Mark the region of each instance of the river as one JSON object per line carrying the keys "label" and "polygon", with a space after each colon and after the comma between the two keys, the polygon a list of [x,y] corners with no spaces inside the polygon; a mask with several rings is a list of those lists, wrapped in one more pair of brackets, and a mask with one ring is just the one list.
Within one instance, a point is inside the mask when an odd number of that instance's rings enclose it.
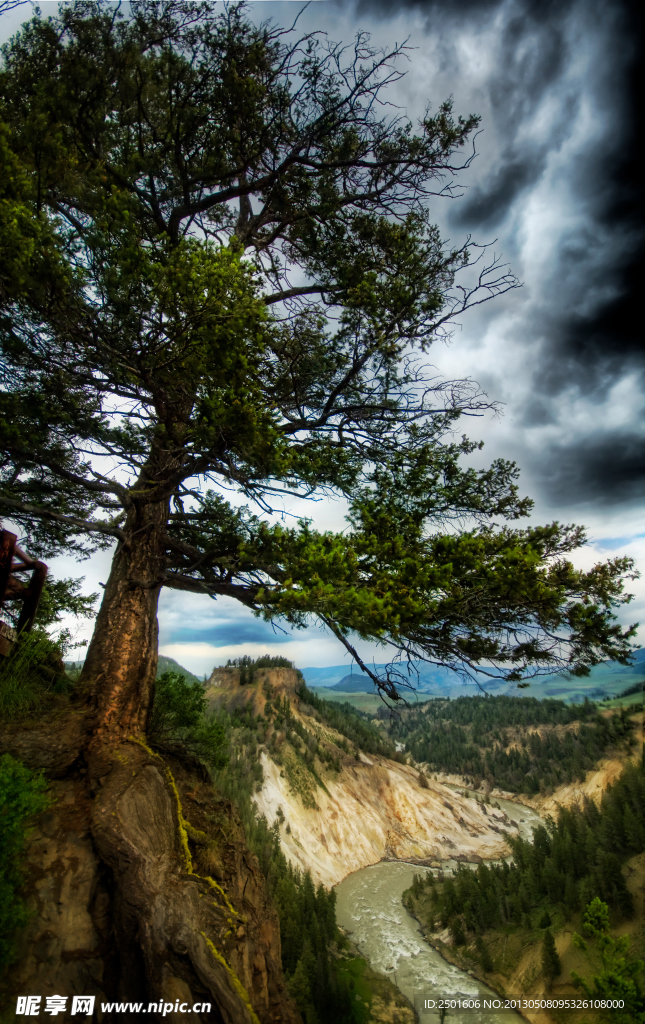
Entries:
{"label": "river", "polygon": [[[473,977],[443,959],[439,953],[423,939],[418,922],[405,910],[401,899],[403,891],[412,884],[414,874],[424,874],[432,869],[401,862],[382,862],[353,873],[337,885],[337,920],[375,970],[390,976],[414,1007],[423,1024],[433,1024],[440,1019],[438,1008],[427,1009],[425,1003],[445,998],[455,1001],[497,999],[497,994]],[[446,1018],[448,1024],[481,1024],[493,1024],[502,1018],[506,1024],[523,1019],[517,1014],[483,1009],[476,1013],[451,1007]],[[540,822],[540,816],[531,809],[509,801],[495,799],[491,802],[518,824],[520,833],[527,838],[531,838],[531,828]],[[455,862],[447,861],[442,866],[445,871],[457,867]],[[463,792],[462,787],[450,787]]]}

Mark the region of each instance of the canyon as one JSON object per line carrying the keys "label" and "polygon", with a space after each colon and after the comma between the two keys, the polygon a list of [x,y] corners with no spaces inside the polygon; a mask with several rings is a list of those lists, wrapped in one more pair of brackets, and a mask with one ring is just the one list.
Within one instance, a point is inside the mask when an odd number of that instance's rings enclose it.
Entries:
{"label": "canyon", "polygon": [[258,810],[271,823],[279,820],[282,849],[294,866],[310,870],[315,881],[331,887],[352,872],[384,860],[404,861],[434,867],[448,860],[461,860],[473,863],[509,854],[507,836],[517,834],[518,824],[503,811],[483,807],[473,800],[464,798],[440,782],[428,779],[413,766],[379,755],[342,751],[343,737],[323,721],[297,694],[299,679],[295,669],[257,669],[252,683],[240,683],[238,669],[215,669],[205,689],[211,709],[246,710],[264,717],[267,700],[288,699],[292,716],[322,747],[334,750],[341,770],[326,770],[316,761],[320,786],[298,758],[297,751],[285,737],[280,753],[280,765],[271,757],[266,746],[259,747],[264,779],[260,790],[253,796]]}

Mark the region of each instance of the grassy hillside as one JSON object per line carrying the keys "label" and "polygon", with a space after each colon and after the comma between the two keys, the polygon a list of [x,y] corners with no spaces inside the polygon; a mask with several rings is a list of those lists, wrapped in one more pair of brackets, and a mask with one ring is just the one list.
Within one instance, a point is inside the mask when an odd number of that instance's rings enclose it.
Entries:
{"label": "grassy hillside", "polygon": [[174,672],[178,674],[188,681],[201,684],[204,681],[186,669],[173,659],[169,657],[159,654],[158,659],[157,676],[161,675],[165,672]]}
{"label": "grassy hillside", "polygon": [[[645,649],[634,651],[634,665],[622,666],[613,662],[606,662],[594,667],[588,677],[568,679],[558,675],[545,676],[531,680],[529,689],[523,692],[540,699],[556,698],[573,703],[582,702],[586,697],[591,700],[615,697],[631,684],[645,679]],[[413,661],[410,675],[405,677],[420,693],[455,698],[464,695],[477,695],[479,691],[473,683],[466,683],[451,670]],[[305,668],[301,671],[308,686],[312,688],[336,686],[348,677],[348,664],[336,666]],[[492,695],[520,695],[516,685],[497,681],[483,681],[482,686]],[[353,678],[360,677],[360,673],[356,668],[349,673]],[[382,672],[387,668],[385,664],[375,665],[376,670]]]}

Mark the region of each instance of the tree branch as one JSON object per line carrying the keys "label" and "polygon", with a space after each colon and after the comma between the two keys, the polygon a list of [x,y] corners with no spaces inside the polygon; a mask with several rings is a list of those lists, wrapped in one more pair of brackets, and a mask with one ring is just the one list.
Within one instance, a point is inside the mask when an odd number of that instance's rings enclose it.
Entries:
{"label": "tree branch", "polygon": [[19,513],[30,515],[67,525],[74,528],[74,532],[99,533],[107,536],[111,536],[123,541],[125,540],[125,533],[117,527],[105,524],[78,519],[74,517],[63,515],[42,507],[8,498],[0,493],[0,505]]}

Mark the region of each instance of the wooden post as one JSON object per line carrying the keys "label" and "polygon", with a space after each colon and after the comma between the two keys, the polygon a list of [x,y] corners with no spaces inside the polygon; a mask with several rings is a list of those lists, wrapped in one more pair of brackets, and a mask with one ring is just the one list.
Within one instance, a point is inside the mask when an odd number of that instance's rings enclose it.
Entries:
{"label": "wooden post", "polygon": [[25,632],[29,632],[32,628],[48,570],[48,566],[39,561],[35,565],[33,573],[24,595],[23,604],[19,619],[16,627],[18,634]]}
{"label": "wooden post", "polygon": [[[3,529],[0,533],[0,609],[4,601],[9,581],[17,536],[8,531]],[[17,635],[15,631],[8,623],[0,621],[0,656],[6,657],[10,654]]]}
{"label": "wooden post", "polygon": [[0,605],[4,601],[12,565],[17,537],[9,531],[3,529],[0,534]]}

